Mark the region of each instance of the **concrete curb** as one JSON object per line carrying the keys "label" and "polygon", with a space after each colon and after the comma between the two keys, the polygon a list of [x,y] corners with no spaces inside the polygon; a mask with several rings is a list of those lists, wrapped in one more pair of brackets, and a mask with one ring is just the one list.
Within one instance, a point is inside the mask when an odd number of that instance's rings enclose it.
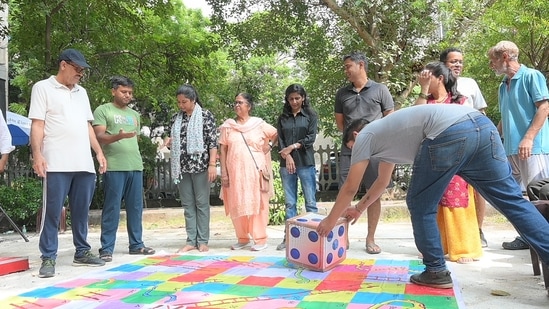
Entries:
{"label": "concrete curb", "polygon": [[[398,219],[404,219],[410,217],[405,201],[401,200],[396,200],[394,201],[382,201],[382,207],[380,219],[382,221],[394,221]],[[143,223],[164,222],[175,216],[183,216],[183,211],[181,207],[166,207],[162,208],[145,208],[143,214]],[[100,225],[101,215],[101,210],[90,210],[89,217],[89,224],[93,226]],[[332,202],[320,202],[316,204],[320,213],[326,215],[330,212],[334,203]],[[211,206],[211,212],[212,220],[215,220],[215,217],[225,217],[225,210],[223,206]],[[500,215],[498,211],[490,205],[487,204],[485,217],[488,217]],[[120,216],[121,221],[126,221],[126,215],[124,210],[122,210]]]}

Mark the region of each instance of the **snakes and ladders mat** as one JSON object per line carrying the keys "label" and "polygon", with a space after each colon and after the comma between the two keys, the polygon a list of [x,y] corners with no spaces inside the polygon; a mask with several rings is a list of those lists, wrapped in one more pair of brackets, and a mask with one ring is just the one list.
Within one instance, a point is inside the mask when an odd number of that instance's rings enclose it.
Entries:
{"label": "snakes and ladders mat", "polygon": [[104,308],[124,309],[129,308],[233,308],[237,309],[298,308],[359,308],[382,309],[417,308],[440,308],[449,309],[460,308],[461,303],[454,289],[436,289],[414,285],[409,282],[410,275],[423,271],[424,267],[419,260],[395,260],[373,259],[361,260],[348,258],[332,269],[325,272],[312,271],[291,264],[283,257],[167,255],[150,257],[108,269],[96,270],[76,278],[26,292],[0,301],[1,308],[61,308],[65,309]]}

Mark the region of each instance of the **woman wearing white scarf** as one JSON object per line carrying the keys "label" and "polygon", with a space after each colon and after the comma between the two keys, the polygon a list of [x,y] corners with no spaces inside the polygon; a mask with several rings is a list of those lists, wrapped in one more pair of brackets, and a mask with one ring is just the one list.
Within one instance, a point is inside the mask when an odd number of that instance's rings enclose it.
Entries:
{"label": "woman wearing white scarf", "polygon": [[187,238],[186,245],[177,252],[185,252],[196,249],[202,252],[208,251],[210,212],[209,198],[210,194],[210,183],[216,180],[217,136],[217,131],[213,114],[209,111],[202,108],[196,90],[190,85],[183,85],[177,89],[178,106],[180,110],[173,118],[173,124],[171,130],[171,170],[174,181],[178,186],[181,201],[184,211]]}
{"label": "woman wearing white scarf", "polygon": [[267,227],[269,220],[269,200],[274,192],[271,180],[269,192],[263,192],[260,187],[260,182],[258,168],[267,172],[272,175],[271,159],[269,142],[277,142],[277,132],[276,128],[268,124],[260,118],[250,116],[250,112],[253,107],[252,97],[248,94],[243,93],[236,96],[234,108],[237,118],[226,120],[220,128],[220,156],[222,187],[221,197],[224,203],[226,214],[231,217],[238,241],[230,248],[234,250],[249,247],[254,251],[259,251],[267,248]]}

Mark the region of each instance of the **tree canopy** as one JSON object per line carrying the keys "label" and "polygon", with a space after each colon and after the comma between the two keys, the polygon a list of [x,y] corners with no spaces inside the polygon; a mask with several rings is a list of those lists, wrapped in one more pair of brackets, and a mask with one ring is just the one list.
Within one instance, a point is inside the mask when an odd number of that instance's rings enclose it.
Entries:
{"label": "tree canopy", "polygon": [[501,39],[514,40],[521,48],[521,61],[546,73],[549,65],[547,12],[549,7],[544,1],[451,0],[447,1],[423,0],[344,1],[326,0],[206,0],[212,6],[212,16],[206,19],[200,11],[188,9],[178,0],[147,0],[72,2],[65,0],[13,1],[9,3],[10,21],[10,34],[11,103],[20,103],[12,108],[23,110],[28,103],[31,85],[57,71],[56,59],[60,51],[69,47],[80,49],[92,66],[82,84],[87,88],[94,107],[111,99],[106,83],[110,76],[119,74],[128,76],[136,82],[136,106],[144,116],[146,124],[158,125],[167,124],[175,108],[175,91],[182,83],[191,83],[197,88],[205,107],[212,110],[219,122],[233,115],[231,103],[237,92],[250,92],[258,102],[255,114],[273,123],[280,112],[285,88],[295,82],[303,84],[308,92],[314,107],[319,112],[322,131],[333,136],[338,135],[333,119],[333,101],[336,90],[347,82],[342,69],[342,56],[356,49],[365,52],[369,58],[368,76],[388,85],[398,105],[404,107],[414,100],[417,91],[415,74],[425,63],[438,59],[439,51],[450,46],[460,47],[465,51],[466,74],[476,79],[487,98],[491,116],[497,118],[496,90],[499,80],[487,66],[485,54],[487,49]]}
{"label": "tree canopy", "polygon": [[333,119],[333,99],[336,90],[346,82],[342,70],[342,56],[356,49],[365,52],[369,59],[368,74],[369,78],[385,83],[391,91],[398,106],[408,106],[412,100],[408,98],[416,89],[416,72],[428,62],[437,59],[442,46],[451,42],[457,43],[474,26],[476,21],[496,0],[453,0],[444,2],[433,0],[416,0],[412,1],[396,0],[372,1],[359,0],[347,1],[323,0],[318,1],[256,0],[207,0],[213,10],[212,22],[214,31],[220,34],[225,43],[239,42],[239,49],[231,50],[234,58],[245,58],[255,54],[279,53],[290,56],[300,63],[306,76],[305,85],[312,93],[312,97],[323,121],[323,128],[326,133],[335,134]]}
{"label": "tree canopy", "polygon": [[111,100],[108,81],[112,75],[126,75],[136,82],[135,96],[137,109],[143,114],[144,124],[155,127],[169,124],[171,116],[176,109],[175,92],[179,85],[187,83],[195,86],[206,108],[211,109],[219,122],[234,115],[231,106],[237,92],[249,92],[257,99],[258,107],[256,114],[273,123],[281,109],[283,90],[289,82],[288,78],[295,70],[288,60],[271,53],[257,54],[245,59],[231,56],[231,51],[244,44],[235,40],[228,46],[218,33],[211,31],[211,22],[197,10],[188,9],[179,1],[130,0],[125,2],[102,0],[91,3],[47,0],[43,1],[30,0],[23,2],[10,1],[10,61],[12,89],[10,99],[11,109],[23,113],[27,110],[32,84],[57,72],[57,55],[65,48],[77,48],[83,53],[92,67],[81,83],[88,91],[93,107]]}
{"label": "tree canopy", "polygon": [[176,5],[169,1],[152,1],[148,0],[75,2],[63,1],[29,1],[10,3],[11,30],[10,52],[12,67],[12,84],[20,89],[18,97],[10,99],[24,104],[29,102],[30,87],[37,81],[57,72],[57,56],[63,49],[71,47],[81,50],[92,67],[82,82],[87,89],[94,106],[111,100],[108,85],[109,77],[116,75],[126,75],[136,82],[136,102],[145,116],[170,111],[175,107],[175,93],[177,86],[183,83],[191,83],[198,87],[213,81],[219,73],[221,58],[217,55],[220,48],[218,36],[207,29],[208,21],[196,10],[187,10],[180,4]]}
{"label": "tree canopy", "polygon": [[[546,17],[549,13],[549,4],[545,1],[538,1],[512,0],[508,1],[498,1],[483,15],[470,33],[463,38],[466,50],[467,74],[476,78],[489,105],[489,114],[496,123],[500,117],[497,96],[497,90],[502,77],[496,76],[489,67],[486,55],[487,50],[502,40],[514,41],[520,49],[519,62],[542,72],[547,79],[549,75],[549,22]],[[469,58],[469,54],[478,56]]]}

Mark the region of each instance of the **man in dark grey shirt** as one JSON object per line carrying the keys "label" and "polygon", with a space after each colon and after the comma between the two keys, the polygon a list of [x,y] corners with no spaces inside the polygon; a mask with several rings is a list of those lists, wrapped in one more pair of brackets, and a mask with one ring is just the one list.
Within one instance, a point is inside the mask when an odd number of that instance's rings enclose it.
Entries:
{"label": "man in dark grey shirt", "polygon": [[[334,111],[336,123],[338,128],[341,132],[354,120],[359,119],[366,119],[370,122],[381,118],[393,112],[394,108],[394,101],[387,87],[383,84],[368,79],[367,74],[367,59],[365,55],[361,53],[355,52],[347,55],[343,58],[344,62],[345,73],[348,79],[352,83],[339,89],[336,94]],[[368,209],[368,230],[366,240],[366,251],[370,254],[377,254],[382,251],[375,242],[375,233],[380,216],[381,210],[381,203],[379,198]],[[346,179],[349,170],[351,154],[351,150],[342,144],[339,160],[340,175],[339,184],[340,189]],[[374,160],[364,174],[362,183],[366,189],[369,189],[374,180],[377,178],[377,162]]]}

